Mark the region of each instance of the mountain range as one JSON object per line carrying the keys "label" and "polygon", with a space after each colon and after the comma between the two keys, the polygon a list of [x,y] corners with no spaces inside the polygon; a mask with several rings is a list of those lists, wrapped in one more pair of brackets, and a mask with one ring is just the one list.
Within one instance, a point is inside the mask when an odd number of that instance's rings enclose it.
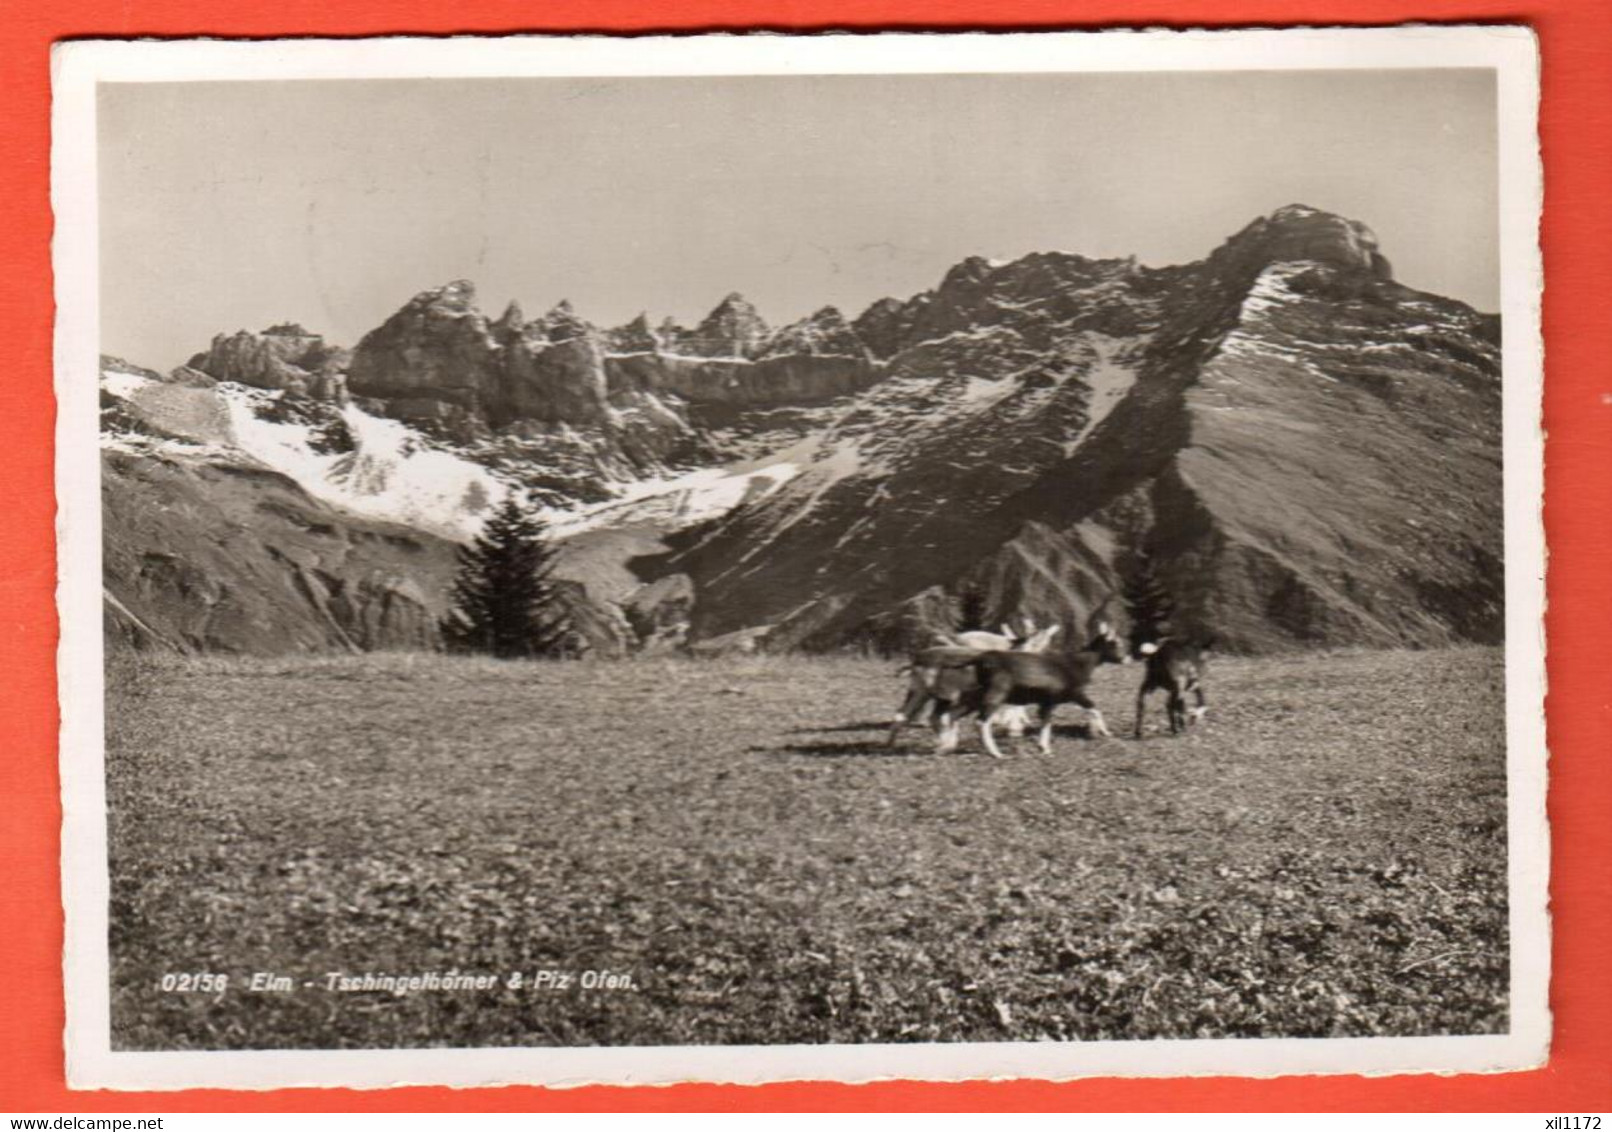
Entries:
{"label": "mountain range", "polygon": [[490,318],[463,280],[420,293],[348,350],[292,323],[223,335],[168,375],[107,357],[101,375],[107,627],[113,641],[148,647],[256,652],[434,646],[457,544],[511,490],[539,499],[564,545],[560,570],[578,627],[605,654],[648,648],[899,649],[951,623],[960,593],[977,593],[994,619],[1019,614],[1081,626],[1099,608],[1122,620],[1125,592],[1144,576],[1174,596],[1178,628],[1248,653],[1334,645],[1427,646],[1501,637],[1500,320],[1401,283],[1362,223],[1295,204],[1256,220],[1197,262],[1164,268],[1049,251],[1006,262],[964,259],[928,292],[878,301],[852,319],[831,306],[779,328],[735,293],[692,328],[642,315],[622,327],[595,327],[564,302],[530,320],[516,303]]}

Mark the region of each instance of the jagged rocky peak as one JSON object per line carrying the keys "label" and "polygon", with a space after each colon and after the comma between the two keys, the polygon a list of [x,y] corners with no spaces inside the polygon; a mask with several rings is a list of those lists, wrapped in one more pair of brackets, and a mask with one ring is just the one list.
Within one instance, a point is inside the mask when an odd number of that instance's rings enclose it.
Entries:
{"label": "jagged rocky peak", "polygon": [[1256,273],[1273,264],[1294,261],[1313,261],[1366,272],[1382,280],[1392,280],[1391,263],[1379,252],[1377,236],[1364,223],[1301,204],[1291,204],[1252,222],[1209,256],[1211,266]]}
{"label": "jagged rocky peak", "polygon": [[578,315],[568,300],[563,299],[532,324],[532,328],[539,329],[547,340],[553,343],[564,342],[596,334],[596,328]]}
{"label": "jagged rocky peak", "polygon": [[603,347],[598,330],[576,313],[569,302],[563,300],[540,317],[527,324],[518,339],[512,342],[501,359],[501,382],[483,396],[492,424],[502,425],[521,420],[549,423],[601,424],[608,419],[607,392]]}
{"label": "jagged rocky peak", "polygon": [[663,348],[661,338],[651,326],[646,313],[641,313],[627,324],[606,331],[605,340],[611,352],[620,354],[653,353]]}
{"label": "jagged rocky peak", "polygon": [[886,359],[894,355],[905,345],[917,319],[933,299],[932,292],[924,292],[907,300],[884,298],[872,303],[855,321],[852,327],[858,338],[876,358]]}
{"label": "jagged rocky peak", "polygon": [[523,309],[517,300],[511,300],[500,317],[492,325],[493,332],[501,341],[520,334],[526,323]]}
{"label": "jagged rocky peak", "polygon": [[475,307],[475,288],[469,281],[461,280],[419,293],[359,342],[348,369],[348,385],[354,395],[392,401],[390,412],[404,419],[453,423],[479,413],[483,398],[498,387],[503,349],[486,317]]}
{"label": "jagged rocky peak", "polygon": [[687,346],[690,351],[703,356],[745,358],[752,357],[762,349],[770,334],[769,327],[754,306],[739,293],[735,292],[726,296],[699,325],[688,339]]}
{"label": "jagged rocky peak", "polygon": [[1109,280],[1126,280],[1140,273],[1141,269],[1135,256],[1111,258],[1092,258],[1068,252],[1037,252],[993,267],[988,284],[993,287],[1002,286],[1017,290],[1036,289],[1056,290],[1086,286]]}
{"label": "jagged rocky peak", "polygon": [[[561,424],[600,429],[599,444],[620,447],[625,461],[646,467],[689,435],[689,421],[648,394],[668,391],[684,401],[743,408],[787,404],[812,404],[862,388],[877,376],[868,353],[839,311],[828,307],[788,329],[771,352],[774,336],[752,305],[737,294],[729,295],[691,332],[668,320],[656,331],[643,313],[625,326],[603,331],[579,315],[567,300],[529,322],[515,303],[494,323],[474,307],[474,287],[462,281],[421,293],[361,340],[349,372],[350,389],[377,411],[453,437],[476,438],[491,430],[533,435]],[[736,362],[746,365],[743,377],[734,376]]]}
{"label": "jagged rocky peak", "polygon": [[824,306],[806,318],[781,329],[772,336],[763,353],[766,358],[794,354],[820,356],[838,356],[865,359],[869,353],[855,331],[835,306]]}
{"label": "jagged rocky peak", "polygon": [[481,315],[476,306],[476,289],[471,281],[459,279],[439,287],[420,292],[409,302],[408,307],[417,309],[428,308],[445,313]]}
{"label": "jagged rocky peak", "polygon": [[949,269],[941,284],[941,291],[961,286],[977,284],[990,276],[997,267],[989,260],[983,256],[974,255],[966,258]]}
{"label": "jagged rocky peak", "polygon": [[971,256],[949,268],[937,287],[907,299],[885,298],[872,303],[850,326],[861,343],[876,359],[889,360],[909,347],[968,329],[1045,317],[1054,320],[1081,319],[1088,328],[1113,333],[1132,333],[1135,312],[1123,312],[1125,289],[1135,286],[1145,273],[1134,257],[1095,259],[1065,252],[1036,252],[1006,262]]}
{"label": "jagged rocky peak", "polygon": [[296,338],[316,338],[321,337],[307,330],[298,323],[294,322],[285,322],[268,327],[261,333],[265,336]]}
{"label": "jagged rocky peak", "polygon": [[[1018,318],[1016,312],[1030,309],[1027,304],[1047,303],[1062,296],[1075,296],[1106,279],[1124,274],[1124,260],[1100,261],[1062,253],[1045,253],[1003,263],[973,255],[949,269],[938,287],[900,309],[874,316],[886,325],[867,328],[874,336],[894,334],[895,349]],[[1060,310],[1049,304],[1041,312],[1071,317],[1095,305],[1085,298],[1059,299]]]}
{"label": "jagged rocky peak", "polygon": [[339,397],[343,387],[343,376],[349,360],[349,352],[327,345],[322,336],[308,331],[299,324],[288,322],[273,325],[259,333],[241,330],[229,335],[216,334],[207,350],[192,357],[185,366],[179,367],[189,377],[197,373],[216,380],[324,398]]}

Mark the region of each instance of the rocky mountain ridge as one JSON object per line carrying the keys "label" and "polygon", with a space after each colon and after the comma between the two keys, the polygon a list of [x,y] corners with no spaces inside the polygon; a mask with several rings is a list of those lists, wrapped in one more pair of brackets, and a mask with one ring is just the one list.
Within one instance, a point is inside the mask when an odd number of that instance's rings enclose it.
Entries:
{"label": "rocky mountain ridge", "polygon": [[946,601],[964,587],[983,587],[992,608],[1078,622],[1084,613],[1117,599],[1145,561],[1177,598],[1182,627],[1252,651],[1322,644],[1410,645],[1498,639],[1501,618],[1498,324],[1460,304],[1399,286],[1364,225],[1297,206],[1251,224],[1198,264],[1163,269],[1061,256],[1033,256],[1002,266],[967,260],[935,292],[878,313],[894,330],[886,378],[822,434],[821,455],[775,494],[675,541],[676,551],[653,566],[692,576],[698,593],[694,635],[718,636],[763,625],[772,648],[834,648],[852,640],[895,649],[945,618]]}
{"label": "rocky mountain ridge", "polygon": [[[692,329],[639,316],[621,327],[596,328],[564,302],[530,320],[516,303],[489,320],[464,281],[420,293],[347,352],[294,324],[224,336],[167,378],[109,361],[105,384],[109,443],[131,458],[227,463],[244,451],[257,467],[284,469],[320,505],[375,521],[399,519],[438,538],[463,538],[488,503],[518,487],[548,500],[573,550],[573,579],[600,648],[639,648],[647,624],[657,641],[752,641],[769,648],[898,648],[946,622],[961,589],[981,589],[995,616],[1017,611],[1075,622],[1117,599],[1144,566],[1177,596],[1182,624],[1251,651],[1329,644],[1425,644],[1496,639],[1500,630],[1499,320],[1398,284],[1372,233],[1360,223],[1297,205],[1256,220],[1197,263],[1161,268],[1055,252],[957,263],[930,292],[878,301],[852,320],[830,306],[778,329],[735,293]],[[127,586],[117,599],[136,617],[141,598]]]}

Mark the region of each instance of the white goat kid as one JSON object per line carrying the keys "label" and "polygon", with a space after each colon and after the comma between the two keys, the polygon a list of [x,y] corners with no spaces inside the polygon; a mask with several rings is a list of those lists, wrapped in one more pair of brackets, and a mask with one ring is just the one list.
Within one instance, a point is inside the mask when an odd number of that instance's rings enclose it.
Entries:
{"label": "white goat kid", "polygon": [[1025,620],[1026,632],[1023,636],[1016,633],[1009,624],[1002,624],[1000,633],[977,630],[953,634],[940,634],[945,644],[969,648],[979,651],[1010,651],[1027,648],[1030,642],[1038,635],[1033,621]]}

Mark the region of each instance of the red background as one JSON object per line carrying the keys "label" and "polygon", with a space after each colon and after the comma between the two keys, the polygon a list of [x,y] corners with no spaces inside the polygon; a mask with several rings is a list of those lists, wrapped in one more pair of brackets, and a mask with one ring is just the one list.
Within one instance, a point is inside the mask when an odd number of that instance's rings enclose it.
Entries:
{"label": "red background", "polygon": [[[18,1112],[297,1110],[977,1109],[1202,1110],[1506,1110],[1580,1112],[1612,1109],[1612,622],[1612,309],[1612,0],[1423,0],[928,0],[570,0],[541,4],[504,0],[345,0],[67,0],[7,6],[0,24],[0,194],[9,220],[0,292],[0,480],[10,489],[0,543],[0,664],[7,692],[0,710],[8,787],[0,844],[0,1109]],[[1294,24],[1388,24],[1407,21],[1522,22],[1538,31],[1543,59],[1542,140],[1545,164],[1546,524],[1550,549],[1548,635],[1554,1038],[1548,1067],[1521,1074],[1455,1077],[1121,1080],[1039,1083],[716,1086],[636,1088],[445,1090],[116,1093],[69,1092],[64,1085],[56,736],[51,339],[53,315],[48,187],[49,44],[69,36],[356,36],[389,33],[884,29],[1045,29],[1108,26],[1236,26]]]}

